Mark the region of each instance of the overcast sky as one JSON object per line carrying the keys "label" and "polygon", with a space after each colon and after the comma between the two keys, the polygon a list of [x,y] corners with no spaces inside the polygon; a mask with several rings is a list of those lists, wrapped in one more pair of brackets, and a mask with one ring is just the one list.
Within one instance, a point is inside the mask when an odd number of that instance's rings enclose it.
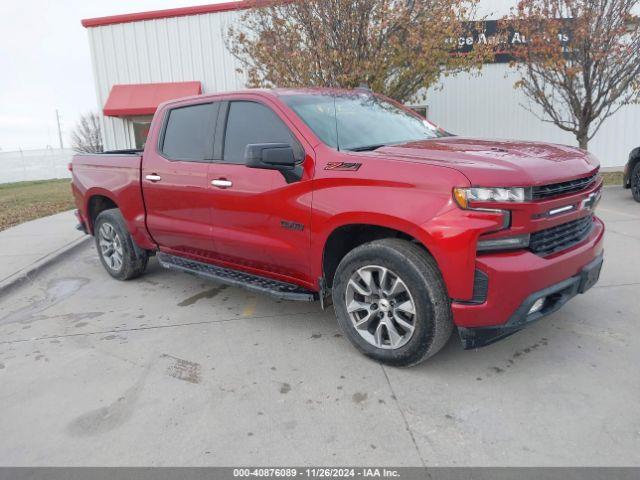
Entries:
{"label": "overcast sky", "polygon": [[[58,148],[58,143],[55,110],[60,111],[64,146],[70,145],[69,136],[81,113],[100,110],[96,101],[86,29],[80,23],[81,19],[120,14],[223,2],[223,0],[0,0],[0,118],[0,150],[7,151],[22,149],[44,148],[48,145]],[[506,12],[516,0],[481,0],[482,14],[497,10]]]}
{"label": "overcast sky", "polygon": [[65,147],[69,145],[69,134],[78,118],[82,113],[97,109],[87,33],[80,23],[81,19],[118,14],[223,2],[220,0],[43,0],[0,0],[0,121],[0,150],[7,151],[22,149],[44,148],[48,145],[58,148],[58,144],[55,109],[60,110]]}

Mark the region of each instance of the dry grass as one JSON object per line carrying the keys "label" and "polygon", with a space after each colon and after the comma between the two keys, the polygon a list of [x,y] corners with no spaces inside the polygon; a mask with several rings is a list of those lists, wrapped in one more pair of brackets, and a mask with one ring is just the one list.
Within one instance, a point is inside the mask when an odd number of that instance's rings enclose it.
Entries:
{"label": "dry grass", "polygon": [[0,184],[0,231],[27,221],[57,213],[74,208],[74,203],[70,188],[70,180],[66,179],[54,180]]}
{"label": "dry grass", "polygon": [[621,186],[623,181],[623,171],[617,172],[602,172],[603,179],[605,185],[617,185]]}

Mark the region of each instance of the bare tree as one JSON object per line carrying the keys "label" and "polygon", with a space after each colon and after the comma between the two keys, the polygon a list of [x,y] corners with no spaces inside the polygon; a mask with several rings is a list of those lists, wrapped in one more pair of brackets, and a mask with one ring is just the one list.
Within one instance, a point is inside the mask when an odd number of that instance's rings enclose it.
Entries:
{"label": "bare tree", "polygon": [[606,119],[613,115],[624,105],[638,100],[640,91],[640,24],[631,12],[639,6],[639,0],[521,0],[507,21],[525,40],[514,48],[514,55],[521,78],[516,84],[532,102],[542,108],[543,114],[540,118],[574,134],[580,147],[586,149]]}
{"label": "bare tree", "polygon": [[71,135],[72,139],[73,148],[76,152],[85,153],[98,153],[103,151],[103,145],[101,132],[100,117],[95,113],[92,112],[87,114],[82,115]]}
{"label": "bare tree", "polygon": [[452,55],[457,40],[464,32],[464,20],[473,14],[477,0],[335,0],[269,1],[261,0],[242,17],[242,26],[229,28],[227,47],[242,63],[241,71],[247,74],[249,87],[334,87],[353,88],[363,85],[401,101],[415,99],[417,93],[436,83],[442,74],[481,67],[487,51],[480,47],[465,55]]}

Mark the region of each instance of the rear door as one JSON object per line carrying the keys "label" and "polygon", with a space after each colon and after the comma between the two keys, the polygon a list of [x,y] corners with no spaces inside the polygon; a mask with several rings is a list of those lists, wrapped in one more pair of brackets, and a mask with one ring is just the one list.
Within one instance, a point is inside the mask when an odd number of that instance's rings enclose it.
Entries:
{"label": "rear door", "polygon": [[215,127],[220,104],[212,102],[173,106],[165,110],[162,122],[153,138],[159,138],[157,145],[148,145],[143,158],[142,169],[143,193],[147,215],[147,227],[151,235],[162,250],[170,253],[185,254],[207,260],[212,254],[212,242],[209,171],[209,166],[213,158]]}
{"label": "rear door", "polygon": [[[212,220],[215,253],[218,259],[232,266],[239,266],[262,273],[267,272],[285,280],[300,280],[311,284],[309,256],[312,176],[314,160],[313,151],[303,138],[296,132],[295,127],[276,107],[263,99],[255,97],[237,97],[221,105],[218,130],[220,138],[221,158],[210,165]],[[244,155],[247,145],[259,143],[286,143],[292,145],[299,161],[295,178],[286,178],[280,171],[246,168]]]}

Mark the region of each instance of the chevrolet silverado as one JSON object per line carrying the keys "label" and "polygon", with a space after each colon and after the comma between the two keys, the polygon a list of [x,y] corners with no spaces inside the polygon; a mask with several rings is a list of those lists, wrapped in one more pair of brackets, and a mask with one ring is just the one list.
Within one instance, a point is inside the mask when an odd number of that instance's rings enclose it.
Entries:
{"label": "chevrolet silverado", "polygon": [[143,151],[120,151],[75,156],[71,165],[79,228],[94,236],[101,263],[112,277],[124,281],[141,275],[152,255],[162,266],[290,300],[319,301],[323,309],[333,304],[338,323],[351,342],[363,353],[385,364],[411,366],[437,353],[456,328],[465,348],[477,348],[512,334],[550,313],[597,283],[602,263],[604,224],[594,213],[602,187],[597,158],[583,150],[562,145],[514,141],[492,141],[452,136],[398,103],[365,90],[310,89],[248,90],[186,98],[159,105]]}

